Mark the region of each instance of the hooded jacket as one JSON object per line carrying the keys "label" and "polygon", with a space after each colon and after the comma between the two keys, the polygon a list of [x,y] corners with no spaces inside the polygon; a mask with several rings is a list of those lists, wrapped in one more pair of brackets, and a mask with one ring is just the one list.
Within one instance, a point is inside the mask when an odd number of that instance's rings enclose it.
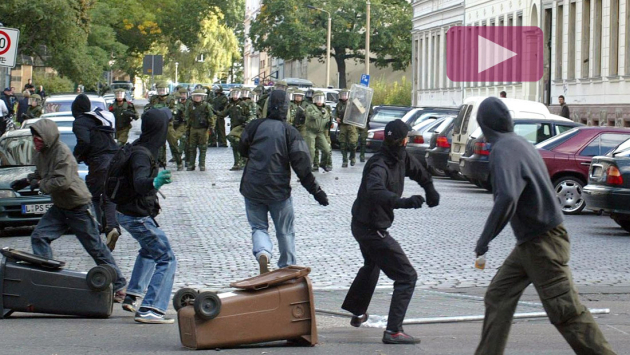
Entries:
{"label": "hooded jacket", "polygon": [[239,150],[242,156],[248,158],[241,182],[240,191],[243,196],[249,199],[262,202],[283,201],[291,197],[291,168],[295,172],[304,188],[311,194],[317,193],[320,189],[311,170],[312,161],[307,145],[298,131],[286,122],[288,102],[284,91],[276,90],[270,96],[269,118],[255,120],[249,123],[242,134],[239,146]]}
{"label": "hooded jacket", "polygon": [[70,210],[90,203],[92,197],[85,183],[78,174],[78,165],[70,150],[59,138],[60,134],[56,124],[52,121],[47,119],[41,119],[31,126],[31,131],[41,137],[44,142],[44,148],[39,152],[34,152],[33,161],[36,166],[35,178],[40,179],[40,190],[50,195],[54,205],[60,208]]}
{"label": "hooded jacket", "polygon": [[426,189],[433,184],[431,176],[418,160],[407,154],[405,147],[391,147],[387,145],[383,145],[380,151],[372,156],[365,165],[359,190],[352,208],[353,222],[357,222],[371,229],[385,230],[391,226],[394,220],[394,210],[396,202],[401,198],[404,188],[404,178],[409,177]]}
{"label": "hooded jacket", "polygon": [[477,243],[476,252],[480,255],[487,253],[489,242],[499,234],[510,221],[519,245],[531,239],[541,235],[563,223],[563,217],[545,164],[533,145],[513,132],[513,122],[507,107],[500,99],[491,97],[483,100],[478,109],[477,119],[487,141],[493,145],[489,158],[489,166],[494,198],[494,206],[487,220],[482,234]]}
{"label": "hooded jacket", "polygon": [[[142,147],[147,149],[134,149],[131,154],[129,163],[131,168],[129,176],[133,182],[133,186],[136,196],[132,202],[122,205],[117,205],[117,210],[126,215],[136,217],[154,217],[158,215],[160,208],[156,190],[153,184],[154,178],[157,176],[159,168],[156,164],[160,147],[166,143],[168,129],[168,125],[170,117],[168,113],[169,109],[164,108],[162,109],[150,109],[142,115],[141,134],[139,138],[131,144],[135,147]],[[147,154],[148,149],[151,155]]]}
{"label": "hooded jacket", "polygon": [[72,104],[71,109],[75,120],[73,123],[73,131],[77,138],[77,143],[74,149],[74,155],[78,161],[85,161],[89,164],[91,159],[106,154],[113,154],[119,149],[114,139],[115,127],[114,128],[115,119],[111,113],[106,111],[100,111],[91,112],[91,104],[86,94],[79,94]]}

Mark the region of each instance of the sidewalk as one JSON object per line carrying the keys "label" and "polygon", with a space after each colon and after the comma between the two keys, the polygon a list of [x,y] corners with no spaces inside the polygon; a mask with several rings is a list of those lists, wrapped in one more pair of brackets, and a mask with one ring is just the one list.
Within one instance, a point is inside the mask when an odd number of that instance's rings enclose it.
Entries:
{"label": "sidewalk", "polygon": [[[142,325],[134,323],[131,314],[121,310],[116,304],[113,316],[106,320],[32,315],[20,313],[6,320],[0,320],[0,335],[3,355],[57,354],[166,354],[182,353],[189,351],[181,346],[177,325]],[[283,355],[302,354],[384,355],[389,354],[473,354],[478,341],[481,329],[481,322],[420,325],[408,325],[404,330],[422,339],[422,343],[417,346],[387,346],[381,343],[383,328],[351,328],[347,318],[318,315],[319,345],[313,348],[286,347],[283,342],[221,351],[232,354],[279,354]],[[584,302],[589,308],[611,308],[611,314],[595,316],[605,335],[618,354],[630,354],[630,288],[614,287],[581,287],[580,291]],[[481,299],[485,290],[480,287],[439,293],[418,289],[410,308],[408,318],[448,315],[474,315],[483,314],[483,303]],[[547,319],[517,320],[512,328],[506,354],[574,354]],[[346,291],[315,291],[316,307],[338,312]],[[386,315],[392,291],[381,289],[375,294],[370,312],[375,315]],[[528,289],[521,301],[537,303],[538,299],[532,289]],[[537,305],[522,304],[518,312],[538,311]],[[175,316],[172,310],[168,314]]]}

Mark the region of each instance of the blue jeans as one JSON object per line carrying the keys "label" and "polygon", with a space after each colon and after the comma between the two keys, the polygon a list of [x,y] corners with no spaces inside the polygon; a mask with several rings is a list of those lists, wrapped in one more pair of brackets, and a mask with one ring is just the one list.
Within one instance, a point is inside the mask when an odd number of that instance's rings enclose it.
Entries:
{"label": "blue jeans", "polygon": [[132,237],[138,241],[141,247],[134,266],[127,290],[127,294],[139,297],[143,297],[142,308],[152,309],[164,314],[168,306],[173,286],[177,262],[168,240],[163,231],[159,228],[151,217],[131,217],[118,212],[118,222]]}
{"label": "blue jeans", "polygon": [[247,218],[252,230],[253,253],[257,259],[261,254],[265,254],[270,258],[272,254],[273,246],[268,233],[268,213],[270,214],[275,226],[280,255],[277,265],[280,268],[296,264],[295,247],[294,218],[294,213],[291,196],[287,200],[276,202],[267,203],[255,201],[245,198],[245,202]]}
{"label": "blue jeans", "polygon": [[98,226],[91,209],[91,205],[86,205],[70,210],[62,209],[56,206],[51,207],[42,217],[31,236],[31,243],[34,254],[50,259],[54,258],[50,243],[69,231],[74,233],[81,244],[93,259],[97,265],[107,264],[112,266],[116,271],[117,277],[113,285],[114,291],[118,291],[124,289],[126,285],[126,281],[116,264],[114,259],[110,251],[100,238]]}

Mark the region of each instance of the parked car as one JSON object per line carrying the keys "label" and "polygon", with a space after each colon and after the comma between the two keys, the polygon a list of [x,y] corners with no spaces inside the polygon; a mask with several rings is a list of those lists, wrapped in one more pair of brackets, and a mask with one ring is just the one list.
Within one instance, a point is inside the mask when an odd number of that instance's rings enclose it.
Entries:
{"label": "parked car", "polygon": [[630,137],[630,130],[625,128],[605,127],[578,127],[536,145],[547,167],[561,207],[565,214],[579,214],[587,206],[583,197],[583,188],[588,180],[588,174],[591,161],[594,156],[606,155],[624,141]]}
{"label": "parked car", "polygon": [[455,108],[433,107],[421,107],[409,108],[401,118],[395,115],[400,115],[402,111],[396,106],[378,106],[374,108],[373,118],[377,117],[379,121],[370,120],[370,130],[366,142],[366,146],[369,151],[379,151],[384,139],[384,128],[387,123],[395,119],[400,119],[411,127],[431,118],[443,117],[447,115],[456,115],[459,109]]}
{"label": "parked car", "polygon": [[588,185],[584,187],[583,196],[588,209],[609,214],[612,219],[621,227],[628,232],[630,232],[630,138],[622,143],[615,149],[604,156],[597,156],[593,158],[590,167]]}
{"label": "parked car", "polygon": [[[464,154],[469,137],[478,127],[477,118],[477,112],[479,105],[487,97],[471,97],[466,99],[460,109],[458,116],[455,121],[453,133],[452,148],[449,157],[449,169],[453,171],[460,171],[459,163],[462,155]],[[511,115],[512,119],[525,118],[549,118],[551,114],[546,106],[542,103],[531,101],[515,99],[501,99],[508,109]]]}
{"label": "parked car", "polygon": [[[67,111],[71,111],[71,106],[78,94],[74,94],[65,94],[53,95],[49,96],[44,100],[43,107],[43,114],[47,113]],[[99,108],[103,110],[107,110],[107,105],[104,98],[100,96],[91,94],[87,94],[88,98],[89,98],[92,105],[92,110]]]}
{"label": "parked car", "polygon": [[[31,130],[22,129],[9,132],[0,138],[0,228],[11,226],[25,226],[37,224],[43,214],[53,205],[49,196],[42,193],[37,189],[31,191],[29,187],[16,192],[10,188],[11,182],[25,177],[36,170],[32,162],[32,156],[34,151]],[[76,143],[76,137],[70,128],[59,128],[60,138],[72,151]],[[87,174],[87,166],[79,164],[79,174],[83,179]]]}
{"label": "parked car", "polygon": [[[460,159],[460,171],[464,177],[478,186],[491,191],[491,187],[489,167],[489,156],[492,148],[492,144],[487,142],[479,126],[470,136],[465,152]],[[534,145],[579,126],[583,125],[562,117],[546,119],[514,119],[514,132],[518,135],[523,137]]]}
{"label": "parked car", "polygon": [[452,133],[456,116],[449,116],[435,130],[436,134],[433,135],[425,154],[426,163],[428,168],[435,171],[437,175],[443,174],[453,179],[459,180],[463,179],[460,172],[448,170],[448,157],[451,149],[452,137]]}
{"label": "parked car", "polygon": [[22,123],[21,128],[24,129],[30,128],[34,124],[41,119],[44,118],[50,119],[56,123],[57,127],[68,127],[72,128],[75,118],[71,114],[67,116],[44,117],[35,118],[26,120]]}
{"label": "parked car", "polygon": [[374,106],[373,111],[369,124],[371,129],[375,129],[384,128],[387,123],[396,119],[402,119],[407,113],[413,109],[413,107],[399,106],[393,106],[381,105],[379,106]]}
{"label": "parked car", "polygon": [[455,116],[444,116],[433,119],[427,120],[413,127],[409,134],[409,139],[406,150],[409,154],[413,156],[427,168],[431,174],[443,176],[445,174],[427,166],[426,159],[426,152],[429,147],[431,139],[436,132],[435,131],[448,119],[454,119]]}

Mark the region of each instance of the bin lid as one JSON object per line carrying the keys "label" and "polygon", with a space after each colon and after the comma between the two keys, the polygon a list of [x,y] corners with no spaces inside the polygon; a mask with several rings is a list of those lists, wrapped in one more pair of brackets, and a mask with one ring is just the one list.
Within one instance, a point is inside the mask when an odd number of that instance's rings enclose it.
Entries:
{"label": "bin lid", "polygon": [[292,280],[298,279],[307,276],[311,271],[310,267],[294,266],[288,266],[271,272],[243,280],[233,282],[229,285],[234,288],[249,290],[260,290]]}
{"label": "bin lid", "polygon": [[0,249],[0,253],[8,259],[25,262],[35,265],[47,268],[56,269],[63,268],[66,262],[49,259],[29,253],[21,251],[16,250],[8,247],[3,247],[5,248]]}

